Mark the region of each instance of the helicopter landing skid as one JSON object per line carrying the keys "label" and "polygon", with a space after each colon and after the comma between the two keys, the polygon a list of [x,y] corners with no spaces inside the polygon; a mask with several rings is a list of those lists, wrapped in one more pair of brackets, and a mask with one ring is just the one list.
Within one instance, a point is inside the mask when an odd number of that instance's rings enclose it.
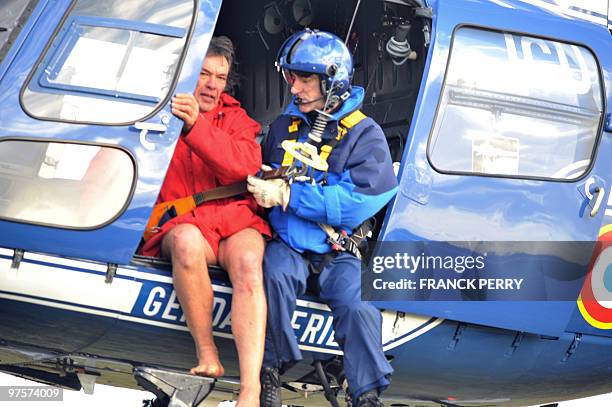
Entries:
{"label": "helicopter landing skid", "polygon": [[138,367],[134,369],[134,377],[140,386],[156,395],[157,399],[152,402],[155,407],[197,407],[203,402],[212,390],[215,383],[215,379],[188,374],[182,372],[152,368],[142,367]]}

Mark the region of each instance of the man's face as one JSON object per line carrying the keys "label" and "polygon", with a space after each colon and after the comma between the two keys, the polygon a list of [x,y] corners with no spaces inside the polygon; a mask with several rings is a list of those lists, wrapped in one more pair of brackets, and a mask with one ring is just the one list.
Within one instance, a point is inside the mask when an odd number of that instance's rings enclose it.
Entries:
{"label": "man's face", "polygon": [[198,101],[200,112],[208,112],[216,107],[223,92],[226,86],[230,68],[228,62],[225,57],[217,55],[211,55],[206,57],[203,63],[195,93],[196,100]]}
{"label": "man's face", "polygon": [[315,74],[305,76],[299,73],[289,72],[288,75],[288,82],[291,87],[290,92],[302,101],[307,103],[298,104],[299,110],[304,113],[308,113],[316,109],[318,110],[323,109],[325,102],[321,91],[320,80],[319,76]]}

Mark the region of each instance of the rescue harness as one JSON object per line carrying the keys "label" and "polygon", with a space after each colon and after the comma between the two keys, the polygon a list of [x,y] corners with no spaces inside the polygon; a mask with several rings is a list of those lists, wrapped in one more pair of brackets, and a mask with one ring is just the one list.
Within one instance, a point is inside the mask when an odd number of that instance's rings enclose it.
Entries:
{"label": "rescue harness", "polygon": [[[295,164],[296,160],[320,170],[324,172],[323,184],[327,183],[327,172],[328,168],[327,161],[332,151],[348,132],[353,127],[367,117],[360,110],[356,110],[339,121],[337,136],[328,140],[323,144],[322,134],[328,119],[325,113],[319,111],[312,130],[308,135],[309,141],[299,144],[296,139],[286,140],[282,143],[285,153],[281,166],[292,168],[286,172],[291,176],[306,176],[305,172],[298,169]],[[375,224],[374,218],[370,218],[354,229],[350,235],[344,230],[322,223],[318,224],[327,236],[327,241],[331,246],[334,254],[332,257],[341,252],[347,252],[362,260],[362,255],[361,251],[364,247],[368,237],[371,237]],[[302,119],[294,118],[288,129],[290,134],[298,131]],[[323,265],[318,267],[319,273],[331,258],[322,261]],[[311,181],[314,181],[311,173]],[[290,177],[289,182],[294,181]]]}

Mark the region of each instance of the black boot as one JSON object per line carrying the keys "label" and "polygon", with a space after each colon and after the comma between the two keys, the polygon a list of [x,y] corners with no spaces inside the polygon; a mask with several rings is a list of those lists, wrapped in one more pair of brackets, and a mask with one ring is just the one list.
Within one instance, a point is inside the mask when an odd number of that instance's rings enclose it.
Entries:
{"label": "black boot", "polygon": [[379,396],[377,390],[371,390],[364,393],[357,398],[356,403],[356,407],[384,407],[384,404],[380,401]]}
{"label": "black boot", "polygon": [[261,384],[260,407],[281,407],[281,386],[279,370],[271,367],[262,367],[260,376]]}

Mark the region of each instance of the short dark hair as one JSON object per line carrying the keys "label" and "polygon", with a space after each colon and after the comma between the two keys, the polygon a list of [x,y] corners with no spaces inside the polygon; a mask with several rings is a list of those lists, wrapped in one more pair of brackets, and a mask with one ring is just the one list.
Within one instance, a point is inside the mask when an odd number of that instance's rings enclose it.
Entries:
{"label": "short dark hair", "polygon": [[237,83],[237,79],[234,74],[234,70],[235,50],[232,41],[226,36],[218,36],[212,38],[209,45],[206,56],[222,56],[227,60],[229,67],[229,73],[227,82],[226,91],[231,91]]}

